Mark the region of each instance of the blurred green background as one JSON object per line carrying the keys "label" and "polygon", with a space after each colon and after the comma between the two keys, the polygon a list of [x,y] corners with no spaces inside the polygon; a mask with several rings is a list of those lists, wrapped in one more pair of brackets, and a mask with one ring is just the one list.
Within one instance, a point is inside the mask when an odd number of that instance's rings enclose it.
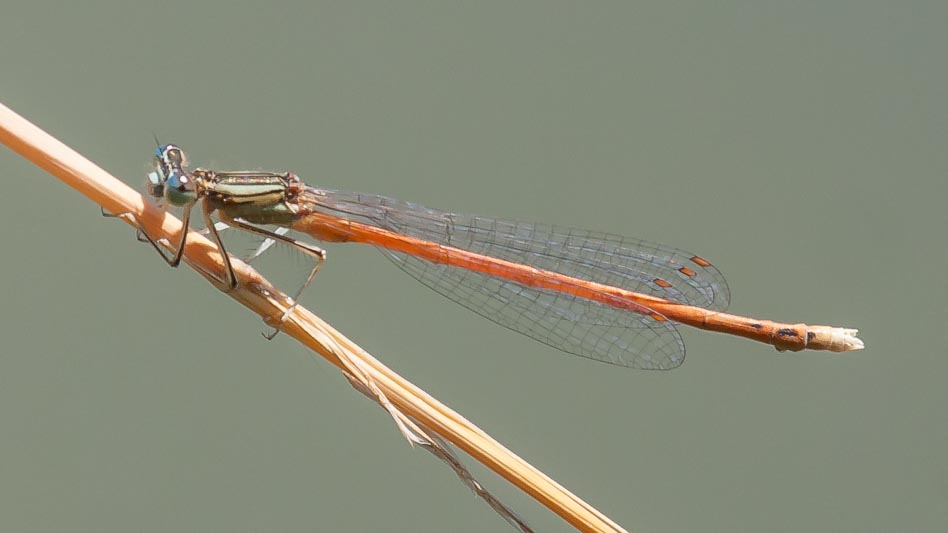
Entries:
{"label": "blurred green background", "polygon": [[[58,3],[5,2],[0,26],[0,99],[135,187],[148,169],[154,135],[184,146],[198,165],[296,171],[312,184],[386,194],[449,210],[506,216],[609,231],[671,244],[710,258],[729,276],[733,311],[774,319],[859,327],[869,349],[851,354],[781,354],[759,343],[685,330],[690,357],[678,371],[651,374],[573,358],[496,326],[424,289],[371,249],[337,244],[304,303],[389,365],[444,401],[632,532],[937,531],[948,525],[948,360],[944,346],[948,148],[948,5],[943,2],[694,2],[672,3],[484,2],[139,2]],[[433,458],[408,446],[384,412],[353,391],[337,371],[284,336],[267,343],[258,319],[187,270],[170,270],[123,224],[100,217],[96,206],[5,148],[0,173],[7,187],[0,217],[3,251],[0,275],[0,529],[7,531],[503,531],[507,526]],[[567,531],[567,524],[483,468],[474,467],[481,480],[541,531]]]}

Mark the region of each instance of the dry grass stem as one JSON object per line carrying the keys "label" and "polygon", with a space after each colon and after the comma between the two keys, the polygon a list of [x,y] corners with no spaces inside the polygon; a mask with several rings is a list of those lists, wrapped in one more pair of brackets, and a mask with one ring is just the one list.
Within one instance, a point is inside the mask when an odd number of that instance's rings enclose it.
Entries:
{"label": "dry grass stem", "polygon": [[[231,258],[240,282],[236,289],[230,290],[220,282],[224,277],[224,264],[215,245],[193,230],[188,238],[184,256],[187,263],[219,289],[263,318],[265,322],[293,337],[340,368],[355,387],[388,410],[410,442],[421,445],[449,464],[466,484],[516,527],[526,527],[512,512],[491,496],[472,478],[441,440],[452,443],[532,496],[578,529],[584,531],[624,531],[621,527],[500,444],[474,425],[382,364],[340,333],[303,307],[297,306],[285,322],[279,321],[291,300],[243,262]],[[81,193],[110,213],[124,214],[123,220],[134,226],[136,219],[152,237],[174,241],[182,228],[178,219],[155,206],[122,182],[4,106],[0,103],[0,141]]]}

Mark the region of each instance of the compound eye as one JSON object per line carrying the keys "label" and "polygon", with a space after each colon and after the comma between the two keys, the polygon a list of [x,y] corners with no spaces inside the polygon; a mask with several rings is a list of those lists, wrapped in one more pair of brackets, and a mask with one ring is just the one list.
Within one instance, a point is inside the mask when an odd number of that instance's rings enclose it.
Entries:
{"label": "compound eye", "polygon": [[182,206],[192,204],[198,199],[197,188],[196,183],[192,177],[185,173],[175,171],[170,174],[163,186],[164,199],[171,205]]}
{"label": "compound eye", "polygon": [[186,192],[195,190],[191,178],[187,175],[176,172],[172,172],[166,181],[165,185],[168,187],[180,192]]}
{"label": "compound eye", "polygon": [[166,155],[166,159],[170,165],[181,166],[184,161],[184,159],[182,151],[176,147],[169,146],[165,153]]}
{"label": "compound eye", "polygon": [[187,166],[187,159],[183,151],[177,146],[173,144],[166,144],[158,147],[156,151],[156,160],[160,160],[167,168],[174,169],[181,169]]}
{"label": "compound eye", "polygon": [[158,171],[148,173],[145,186],[148,194],[156,198],[161,198],[164,193],[164,186],[165,180],[163,175],[160,175]]}

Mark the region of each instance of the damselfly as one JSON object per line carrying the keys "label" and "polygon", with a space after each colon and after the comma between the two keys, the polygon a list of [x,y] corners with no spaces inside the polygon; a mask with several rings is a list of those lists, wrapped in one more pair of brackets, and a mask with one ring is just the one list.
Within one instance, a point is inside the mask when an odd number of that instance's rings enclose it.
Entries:
{"label": "damselfly", "polygon": [[316,264],[293,301],[313,279],[326,256],[321,248],[260,226],[271,225],[294,230],[326,242],[358,242],[379,247],[397,266],[437,292],[499,324],[568,353],[623,366],[645,369],[672,369],[682,364],[686,350],[675,323],[746,337],[775,346],[779,350],[815,349],[839,352],[864,348],[854,329],[782,323],[723,313],[730,299],[723,275],[703,257],[659,244],[602,233],[488,217],[449,213],[382,196],[309,187],[292,173],[252,172],[221,172],[189,168],[185,154],[173,144],[158,146],[147,185],[149,194],[183,210],[184,231],[170,257],[152,239],[152,244],[173,267],[181,261],[191,209],[200,201],[206,226],[225,259],[228,284],[236,286],[237,280],[211,215],[215,212],[225,224],[290,245],[315,258]]}

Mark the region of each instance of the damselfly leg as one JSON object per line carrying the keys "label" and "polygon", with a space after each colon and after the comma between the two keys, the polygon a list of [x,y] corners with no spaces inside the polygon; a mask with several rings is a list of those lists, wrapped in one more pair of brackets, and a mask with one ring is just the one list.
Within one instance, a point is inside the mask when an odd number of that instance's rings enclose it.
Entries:
{"label": "damselfly leg", "polygon": [[[181,257],[181,253],[174,253],[169,256],[165,246],[170,248],[170,242],[166,239],[153,239],[144,228],[138,219],[132,213],[128,212],[116,214],[107,212],[104,208],[99,208],[102,216],[108,218],[121,218],[130,222],[136,229],[136,240],[143,243],[149,243],[164,260],[168,264],[173,267],[177,267],[180,263]],[[181,242],[178,247],[179,251],[183,249],[184,239],[188,229],[186,225],[190,215],[190,209],[186,209],[183,219],[185,226],[182,236]]]}
{"label": "damselfly leg", "polygon": [[[300,251],[313,258],[315,262],[314,266],[304,282],[293,296],[293,302],[284,312],[280,320],[281,323],[285,321],[297,305],[303,292],[312,282],[326,258],[326,251],[319,247],[284,235],[280,233],[252,225],[238,218],[231,218],[223,211],[218,211],[218,216],[228,225],[255,234],[262,236],[269,240],[286,244]],[[263,336],[269,340],[273,339],[277,334],[279,330],[275,328],[271,333],[264,332]],[[253,256],[255,257],[263,252],[259,251]],[[268,247],[265,242],[260,248]]]}

